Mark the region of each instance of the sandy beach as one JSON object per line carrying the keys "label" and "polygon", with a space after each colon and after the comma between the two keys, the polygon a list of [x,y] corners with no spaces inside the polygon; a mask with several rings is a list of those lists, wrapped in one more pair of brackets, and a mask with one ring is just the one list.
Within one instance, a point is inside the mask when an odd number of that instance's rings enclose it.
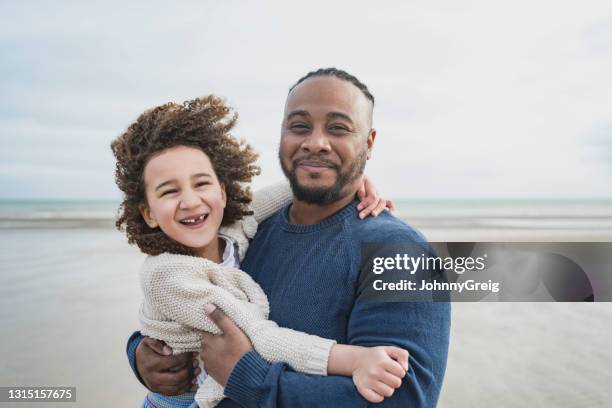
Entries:
{"label": "sandy beach", "polygon": [[[136,248],[128,246],[123,236],[112,228],[112,220],[107,217],[71,216],[59,222],[56,214],[31,216],[25,221],[13,215],[2,220],[0,235],[0,320],[4,329],[0,342],[5,357],[0,372],[0,383],[4,386],[77,386],[77,402],[64,405],[72,407],[138,406],[145,391],[132,374],[125,356],[126,339],[137,326],[137,312],[140,301],[137,273],[143,257]],[[612,376],[612,352],[609,345],[612,338],[612,303],[579,304],[575,303],[454,303],[453,309],[451,341],[447,371],[439,407],[495,406],[500,407],[536,406],[541,407],[610,407]],[[546,240],[552,237],[558,240],[612,241],[611,210],[605,206],[598,212],[591,210],[588,218],[558,214],[554,229],[543,224],[528,228],[520,225],[535,225],[522,213],[513,218],[504,212],[478,218],[450,213],[446,222],[441,215],[419,213],[419,209],[404,207],[397,212],[423,231],[430,240]],[[506,222],[504,227],[487,221],[493,218]],[[25,405],[4,403],[5,407]]]}

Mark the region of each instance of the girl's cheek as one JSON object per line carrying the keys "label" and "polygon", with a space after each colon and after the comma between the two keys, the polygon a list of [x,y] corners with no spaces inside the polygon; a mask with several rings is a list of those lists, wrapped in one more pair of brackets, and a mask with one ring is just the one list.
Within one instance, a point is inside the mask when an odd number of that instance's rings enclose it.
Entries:
{"label": "girl's cheek", "polygon": [[178,205],[178,201],[176,200],[164,200],[164,201],[161,206],[162,216],[165,220],[173,220],[175,215],[176,209]]}

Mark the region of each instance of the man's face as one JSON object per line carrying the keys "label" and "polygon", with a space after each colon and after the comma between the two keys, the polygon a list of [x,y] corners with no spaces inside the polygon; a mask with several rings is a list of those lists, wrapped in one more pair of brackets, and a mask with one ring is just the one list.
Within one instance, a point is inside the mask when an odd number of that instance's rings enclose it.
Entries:
{"label": "man's face", "polygon": [[290,181],[293,192],[297,199],[308,203],[324,205],[356,192],[369,152],[372,148],[376,133],[371,127],[372,104],[359,89],[351,83],[334,77],[321,76],[308,79],[294,88],[287,98],[281,134],[279,157],[283,171]]}

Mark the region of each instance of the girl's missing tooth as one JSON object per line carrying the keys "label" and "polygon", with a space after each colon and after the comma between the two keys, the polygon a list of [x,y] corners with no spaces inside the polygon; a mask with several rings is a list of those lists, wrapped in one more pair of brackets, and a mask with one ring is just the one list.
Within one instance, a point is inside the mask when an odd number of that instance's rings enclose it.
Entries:
{"label": "girl's missing tooth", "polygon": [[[117,160],[116,181],[124,196],[116,226],[125,231],[129,241],[148,254],[140,274],[144,298],[140,313],[141,333],[165,342],[175,353],[200,351],[200,331],[220,333],[203,311],[205,305],[212,304],[221,309],[248,336],[256,351],[271,362],[285,362],[297,371],[321,375],[330,374],[352,376],[360,393],[371,402],[379,402],[399,386],[407,368],[407,352],[394,347],[362,347],[339,345],[334,341],[279,327],[267,318],[269,311],[267,299],[260,287],[244,272],[237,269],[257,228],[257,224],[291,202],[291,193],[287,185],[277,185],[257,193],[252,203],[250,192],[245,185],[260,171],[254,164],[256,156],[250,146],[238,142],[229,133],[236,121],[236,115],[213,95],[179,104],[169,103],[145,112],[111,146]],[[204,377],[194,399],[200,407],[215,406],[223,397],[223,388],[210,377]],[[170,397],[150,392],[142,406],[183,406],[194,398],[193,393]]]}

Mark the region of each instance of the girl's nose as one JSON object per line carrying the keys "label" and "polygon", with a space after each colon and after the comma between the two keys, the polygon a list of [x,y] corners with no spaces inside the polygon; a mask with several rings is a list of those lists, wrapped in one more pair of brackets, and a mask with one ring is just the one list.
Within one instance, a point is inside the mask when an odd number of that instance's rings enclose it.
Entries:
{"label": "girl's nose", "polygon": [[189,209],[198,207],[201,203],[201,200],[199,196],[193,191],[185,191],[181,197],[181,199],[179,207],[181,209]]}

